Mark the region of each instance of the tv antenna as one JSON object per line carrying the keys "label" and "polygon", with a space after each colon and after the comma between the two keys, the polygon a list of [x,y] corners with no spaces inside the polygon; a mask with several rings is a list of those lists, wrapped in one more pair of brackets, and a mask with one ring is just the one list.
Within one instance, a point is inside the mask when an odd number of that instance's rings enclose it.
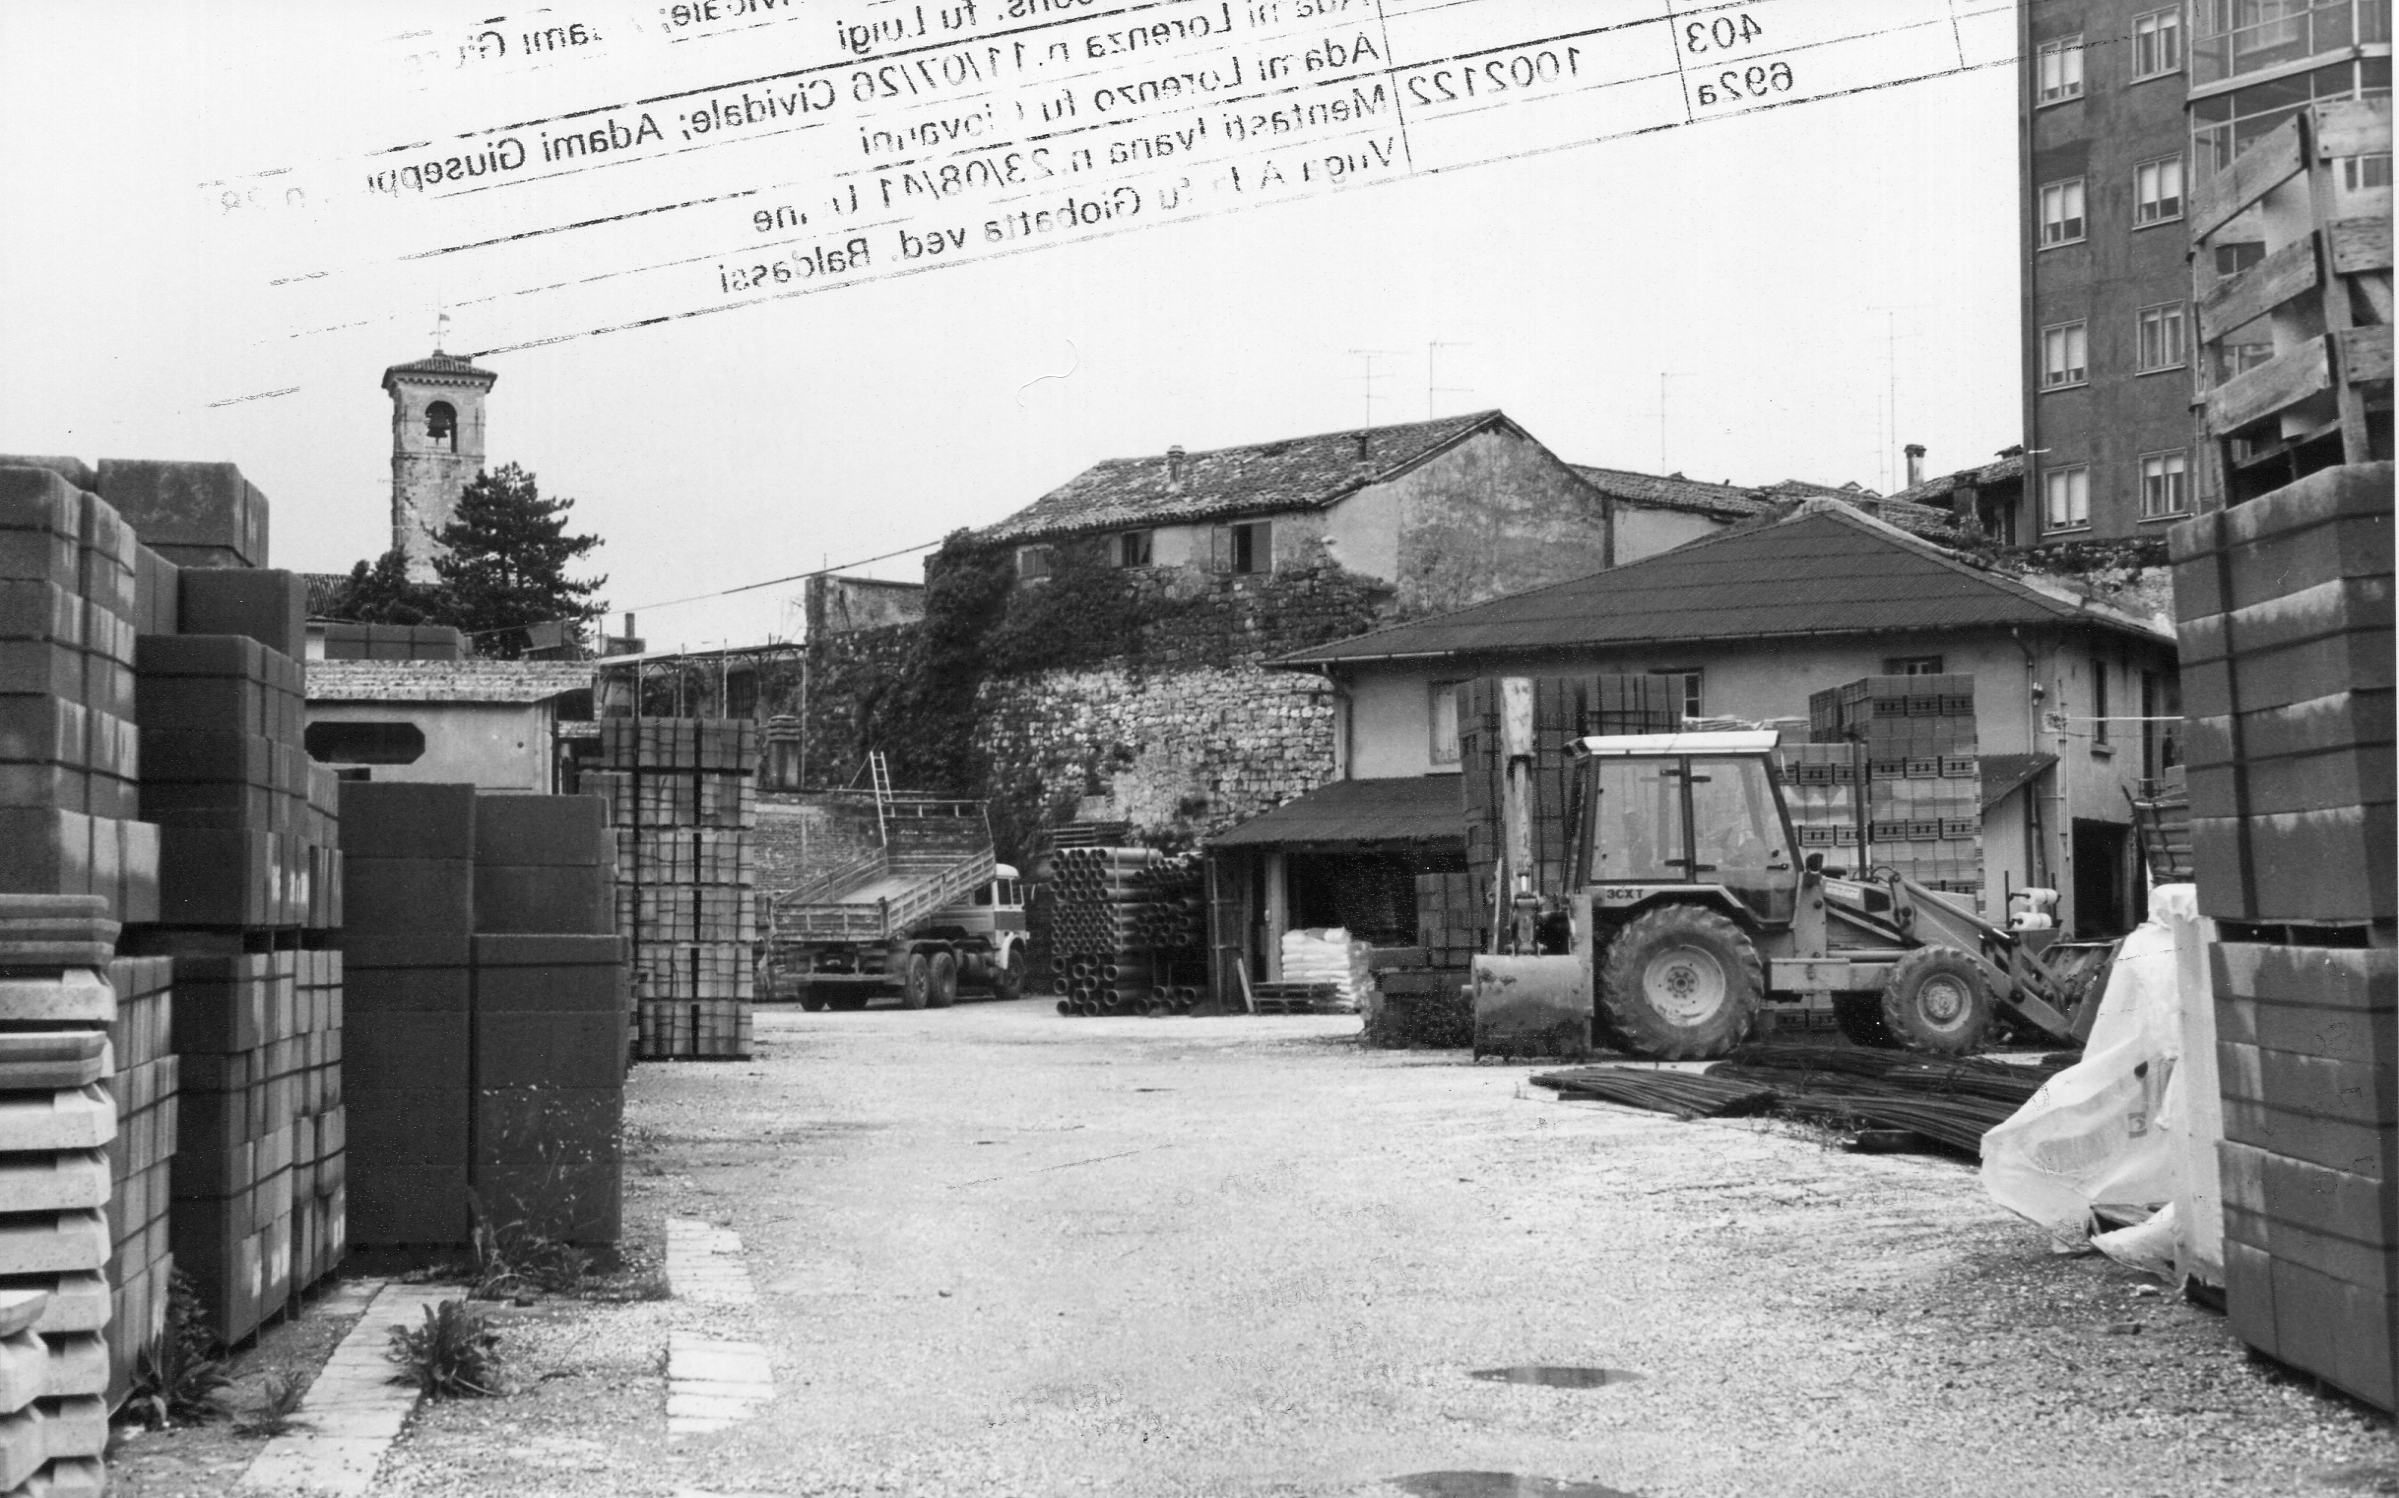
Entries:
{"label": "tv antenna", "polygon": [[1437,384],[1436,365],[1439,351],[1445,348],[1472,347],[1472,343],[1456,341],[1432,341],[1427,343],[1427,420],[1435,419],[1437,412],[1437,397],[1442,394],[1472,394],[1472,387],[1442,387]]}
{"label": "tv antenna", "polygon": [[1365,371],[1362,377],[1365,389],[1366,427],[1371,429],[1374,425],[1375,381],[1380,378],[1388,378],[1388,373],[1378,374],[1374,362],[1379,358],[1395,358],[1401,356],[1401,351],[1378,349],[1350,349],[1349,353],[1365,360]]}

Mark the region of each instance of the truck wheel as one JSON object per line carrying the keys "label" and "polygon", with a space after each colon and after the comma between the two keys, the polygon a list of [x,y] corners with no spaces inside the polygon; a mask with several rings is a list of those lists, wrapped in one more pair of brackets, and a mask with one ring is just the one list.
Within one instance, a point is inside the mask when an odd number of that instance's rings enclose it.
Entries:
{"label": "truck wheel", "polygon": [[1835,992],[1834,999],[1836,1022],[1842,1035],[1860,1047],[1890,1048],[1896,1045],[1883,1021],[1880,994],[1873,991]]}
{"label": "truck wheel", "polygon": [[1970,954],[1951,946],[1927,946],[1908,952],[1895,964],[1882,992],[1880,1008],[1884,1026],[1898,1045],[1908,1050],[1961,1056],[1975,1050],[1992,1024],[1993,1006],[1983,968]]}
{"label": "truck wheel", "polygon": [[1702,1059],[1726,1054],[1751,1031],[1762,1002],[1763,974],[1756,950],[1739,926],[1717,912],[1690,905],[1666,905],[1637,916],[1612,941],[1600,972],[1597,997],[1617,1035],[1637,1054],[1660,1059]]}
{"label": "truck wheel", "polygon": [[831,1008],[836,1011],[851,1012],[862,1010],[869,1005],[871,994],[864,992],[837,994],[828,1001]]}
{"label": "truck wheel", "polygon": [[913,1010],[927,1008],[931,990],[931,962],[929,956],[921,952],[912,952],[904,960],[901,1000],[903,1008]]}
{"label": "truck wheel", "polygon": [[959,990],[958,958],[954,953],[945,950],[934,953],[931,958],[929,977],[930,987],[927,997],[927,1008],[948,1008],[955,1004]]}
{"label": "truck wheel", "polygon": [[1022,945],[1010,949],[1006,965],[995,973],[991,986],[995,997],[1003,1001],[1012,1001],[1022,996],[1024,989],[1024,959]]}
{"label": "truck wheel", "polygon": [[815,990],[811,985],[799,985],[797,996],[804,1010],[812,1012],[820,1012],[828,1008],[829,1000]]}

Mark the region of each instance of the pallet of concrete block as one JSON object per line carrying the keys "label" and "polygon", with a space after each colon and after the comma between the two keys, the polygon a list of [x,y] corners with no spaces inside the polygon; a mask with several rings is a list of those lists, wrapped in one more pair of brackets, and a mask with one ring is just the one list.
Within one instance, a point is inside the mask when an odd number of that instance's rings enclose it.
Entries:
{"label": "pallet of concrete block", "polygon": [[644,1060],[697,1059],[745,1059],[752,1053],[754,1008],[748,1001],[644,999],[637,1004],[637,1055]]}
{"label": "pallet of concrete block", "polygon": [[2393,467],[2388,462],[2323,470],[2265,496],[2185,522],[2169,533],[2180,656],[2193,865],[2202,913],[2223,920],[2262,922],[2389,921],[2399,907],[2394,890],[2394,800]]}
{"label": "pallet of concrete block", "polygon": [[[1471,1045],[1470,962],[1452,966],[1439,959],[1444,955],[1422,946],[1372,949],[1367,955],[1373,983],[1366,997],[1365,1037],[1369,1043],[1386,1046],[1438,1048]],[[1420,888],[1426,879],[1441,880],[1449,875],[1418,876]]]}
{"label": "pallet of concrete block", "polygon": [[602,758],[607,767],[623,769],[753,771],[758,764],[761,743],[759,725],[746,719],[650,718],[608,718],[601,723]]}
{"label": "pallet of concrete block", "polygon": [[321,625],[324,660],[457,661],[467,654],[464,633],[451,626],[400,625],[333,621]]}
{"label": "pallet of concrete block", "polygon": [[172,1196],[171,1164],[178,1138],[179,1058],[173,1049],[172,960],[166,956],[116,959],[108,969],[116,1000],[116,1017],[108,1031],[116,1069],[109,1086],[117,1111],[117,1132],[109,1147],[112,1192],[108,1210],[112,1253],[107,1276],[113,1305],[108,1334],[110,1408],[122,1406],[144,1355],[152,1350],[164,1328],[172,1266],[170,1211]]}
{"label": "pallet of concrete block", "polygon": [[136,633],[156,598],[141,591],[140,545],[111,506],[52,469],[0,458],[0,889],[101,896],[120,920],[154,919],[158,849],[156,828],[136,818],[138,748],[132,663]]}
{"label": "pallet of concrete block", "polygon": [[[2399,1395],[2399,1103],[2399,959],[2386,924],[2364,928],[2222,928],[2228,938],[2210,950],[2226,1142],[2220,1146],[2228,1314],[2234,1330],[2246,1343],[2388,1412]],[[2344,937],[2362,945],[2306,945]]]}
{"label": "pallet of concrete block", "polygon": [[1471,871],[1419,874],[1415,879],[1417,910],[1417,947],[1426,953],[1428,967],[1465,970],[1474,954],[1487,950],[1492,916],[1482,881]]}
{"label": "pallet of concrete block", "polygon": [[470,1172],[475,1198],[494,1230],[568,1243],[611,1243],[622,1234],[622,1117],[625,1040],[624,939],[610,935],[478,935],[473,941],[474,1149]]}
{"label": "pallet of concrete block", "polygon": [[0,895],[0,1492],[39,1482],[75,1484],[95,1469],[107,1442],[112,1182],[110,1151],[119,1113],[109,1085],[117,1070],[109,1030],[118,1010],[105,965],[72,960],[112,944],[118,930],[98,896]]}

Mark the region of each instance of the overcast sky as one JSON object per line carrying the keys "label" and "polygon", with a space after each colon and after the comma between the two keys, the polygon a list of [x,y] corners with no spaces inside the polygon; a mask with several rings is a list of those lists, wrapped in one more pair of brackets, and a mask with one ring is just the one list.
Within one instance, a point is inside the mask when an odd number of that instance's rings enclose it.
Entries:
{"label": "overcast sky", "polygon": [[[1368,349],[1376,423],[1499,406],[1566,459],[1654,471],[1661,465],[1660,373],[1667,379],[1664,466],[1701,478],[1760,483],[1786,477],[1894,488],[1900,442],[1926,443],[1935,473],[1982,461],[2018,437],[2013,79],[1996,68],[1682,128],[490,357],[489,458],[528,466],[607,543],[596,557],[614,608],[637,608],[653,648],[796,634],[796,586],[673,608],[669,600],[930,542],[1015,511],[1096,459],[1351,428],[1369,417]],[[474,19],[472,4],[235,5],[218,0],[45,7],[14,0],[0,11],[0,183],[13,225],[0,247],[0,451],[234,460],[273,500],[275,565],[339,571],[388,544],[390,414],[380,370],[430,351],[437,305],[357,305],[340,332],[290,339],[253,242],[225,236],[197,184],[355,148],[420,106],[391,64],[392,37]],[[453,352],[491,346],[462,308],[447,340]],[[1577,6],[1511,0],[1565,26]],[[866,571],[917,576],[908,557]],[[1878,0],[1783,0],[1855,9]]]}

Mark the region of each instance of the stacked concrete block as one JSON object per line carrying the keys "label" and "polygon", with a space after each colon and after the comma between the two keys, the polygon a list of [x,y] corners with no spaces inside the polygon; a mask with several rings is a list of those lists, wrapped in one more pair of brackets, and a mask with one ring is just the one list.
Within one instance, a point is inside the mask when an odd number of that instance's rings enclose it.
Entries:
{"label": "stacked concrete block", "polygon": [[343,1077],[351,1167],[348,1172],[349,1242],[361,1247],[454,1246],[470,1242],[469,1177],[471,950],[475,903],[476,797],[473,786],[372,782],[345,783],[341,811],[345,877]]}
{"label": "stacked concrete block", "polygon": [[108,1085],[116,1070],[109,1029],[117,1018],[117,998],[107,972],[117,928],[96,896],[0,896],[0,1232],[0,1491],[98,1491],[108,1417],[112,1171],[109,1159],[119,1114]]}
{"label": "stacked concrete block", "polygon": [[1865,833],[1867,764],[1862,746],[1849,742],[1781,744],[1774,753],[1802,854],[1823,853],[1827,865],[1857,870]]}
{"label": "stacked concrete block", "polygon": [[[1538,892],[1554,895],[1564,892],[1571,851],[1567,845],[1568,789],[1575,773],[1567,746],[1582,736],[1675,732],[1682,724],[1679,687],[1671,678],[1632,674],[1529,677],[1534,758],[1531,781],[1534,867],[1528,871]],[[1501,678],[1481,678],[1456,688],[1468,863],[1485,884],[1503,853],[1508,761],[1502,726],[1508,692]]]}
{"label": "stacked concrete block", "polygon": [[2393,466],[2380,462],[2324,470],[2269,494],[2180,525],[2170,535],[2184,698],[2192,854],[2199,904],[2223,936],[2212,957],[2226,1141],[2221,1148],[2228,1314],[2237,1333],[2254,1347],[2387,1410],[2399,1399],[2399,1024],[2394,811]]}
{"label": "stacked concrete block", "polygon": [[232,463],[103,459],[92,480],[101,496],[108,500],[162,557],[186,569],[264,568],[268,561],[270,507],[266,498]]}
{"label": "stacked concrete block", "polygon": [[138,740],[134,730],[134,653],[139,621],[156,600],[140,590],[140,543],[111,506],[50,469],[0,458],[0,890],[101,896],[121,921],[155,919],[159,849],[157,829],[137,818]]}
{"label": "stacked concrete block", "polygon": [[321,625],[321,658],[329,660],[455,661],[466,657],[465,635],[454,627],[331,622]]}
{"label": "stacked concrete block", "polygon": [[621,1236],[625,967],[623,939],[605,934],[505,934],[474,937],[472,1181],[477,1203],[495,1226],[562,1242],[607,1243]]}
{"label": "stacked concrete block", "polygon": [[152,1350],[165,1327],[173,1262],[171,1234],[172,1165],[179,1134],[179,1059],[173,1043],[172,958],[118,958],[109,969],[117,1010],[108,1032],[116,1069],[109,1086],[117,1110],[116,1134],[108,1149],[112,1190],[108,1211],[112,1251],[107,1277],[113,1306],[108,1334],[109,1369],[108,1398],[112,1410],[126,1399],[144,1353]]}
{"label": "stacked concrete block", "polygon": [[1975,718],[1973,677],[1969,673],[1872,676],[1811,697],[1811,733],[1817,742],[1861,745],[1866,763],[1868,865],[1893,870],[1925,886],[1979,903],[1984,882],[1978,731]]}
{"label": "stacked concrete block", "polygon": [[601,766],[583,777],[584,788],[606,797],[618,837],[619,927],[632,943],[636,1051],[642,1058],[733,1058],[749,1054],[758,928],[749,833],[756,825],[757,725],[743,720],[626,718],[603,721]]}

